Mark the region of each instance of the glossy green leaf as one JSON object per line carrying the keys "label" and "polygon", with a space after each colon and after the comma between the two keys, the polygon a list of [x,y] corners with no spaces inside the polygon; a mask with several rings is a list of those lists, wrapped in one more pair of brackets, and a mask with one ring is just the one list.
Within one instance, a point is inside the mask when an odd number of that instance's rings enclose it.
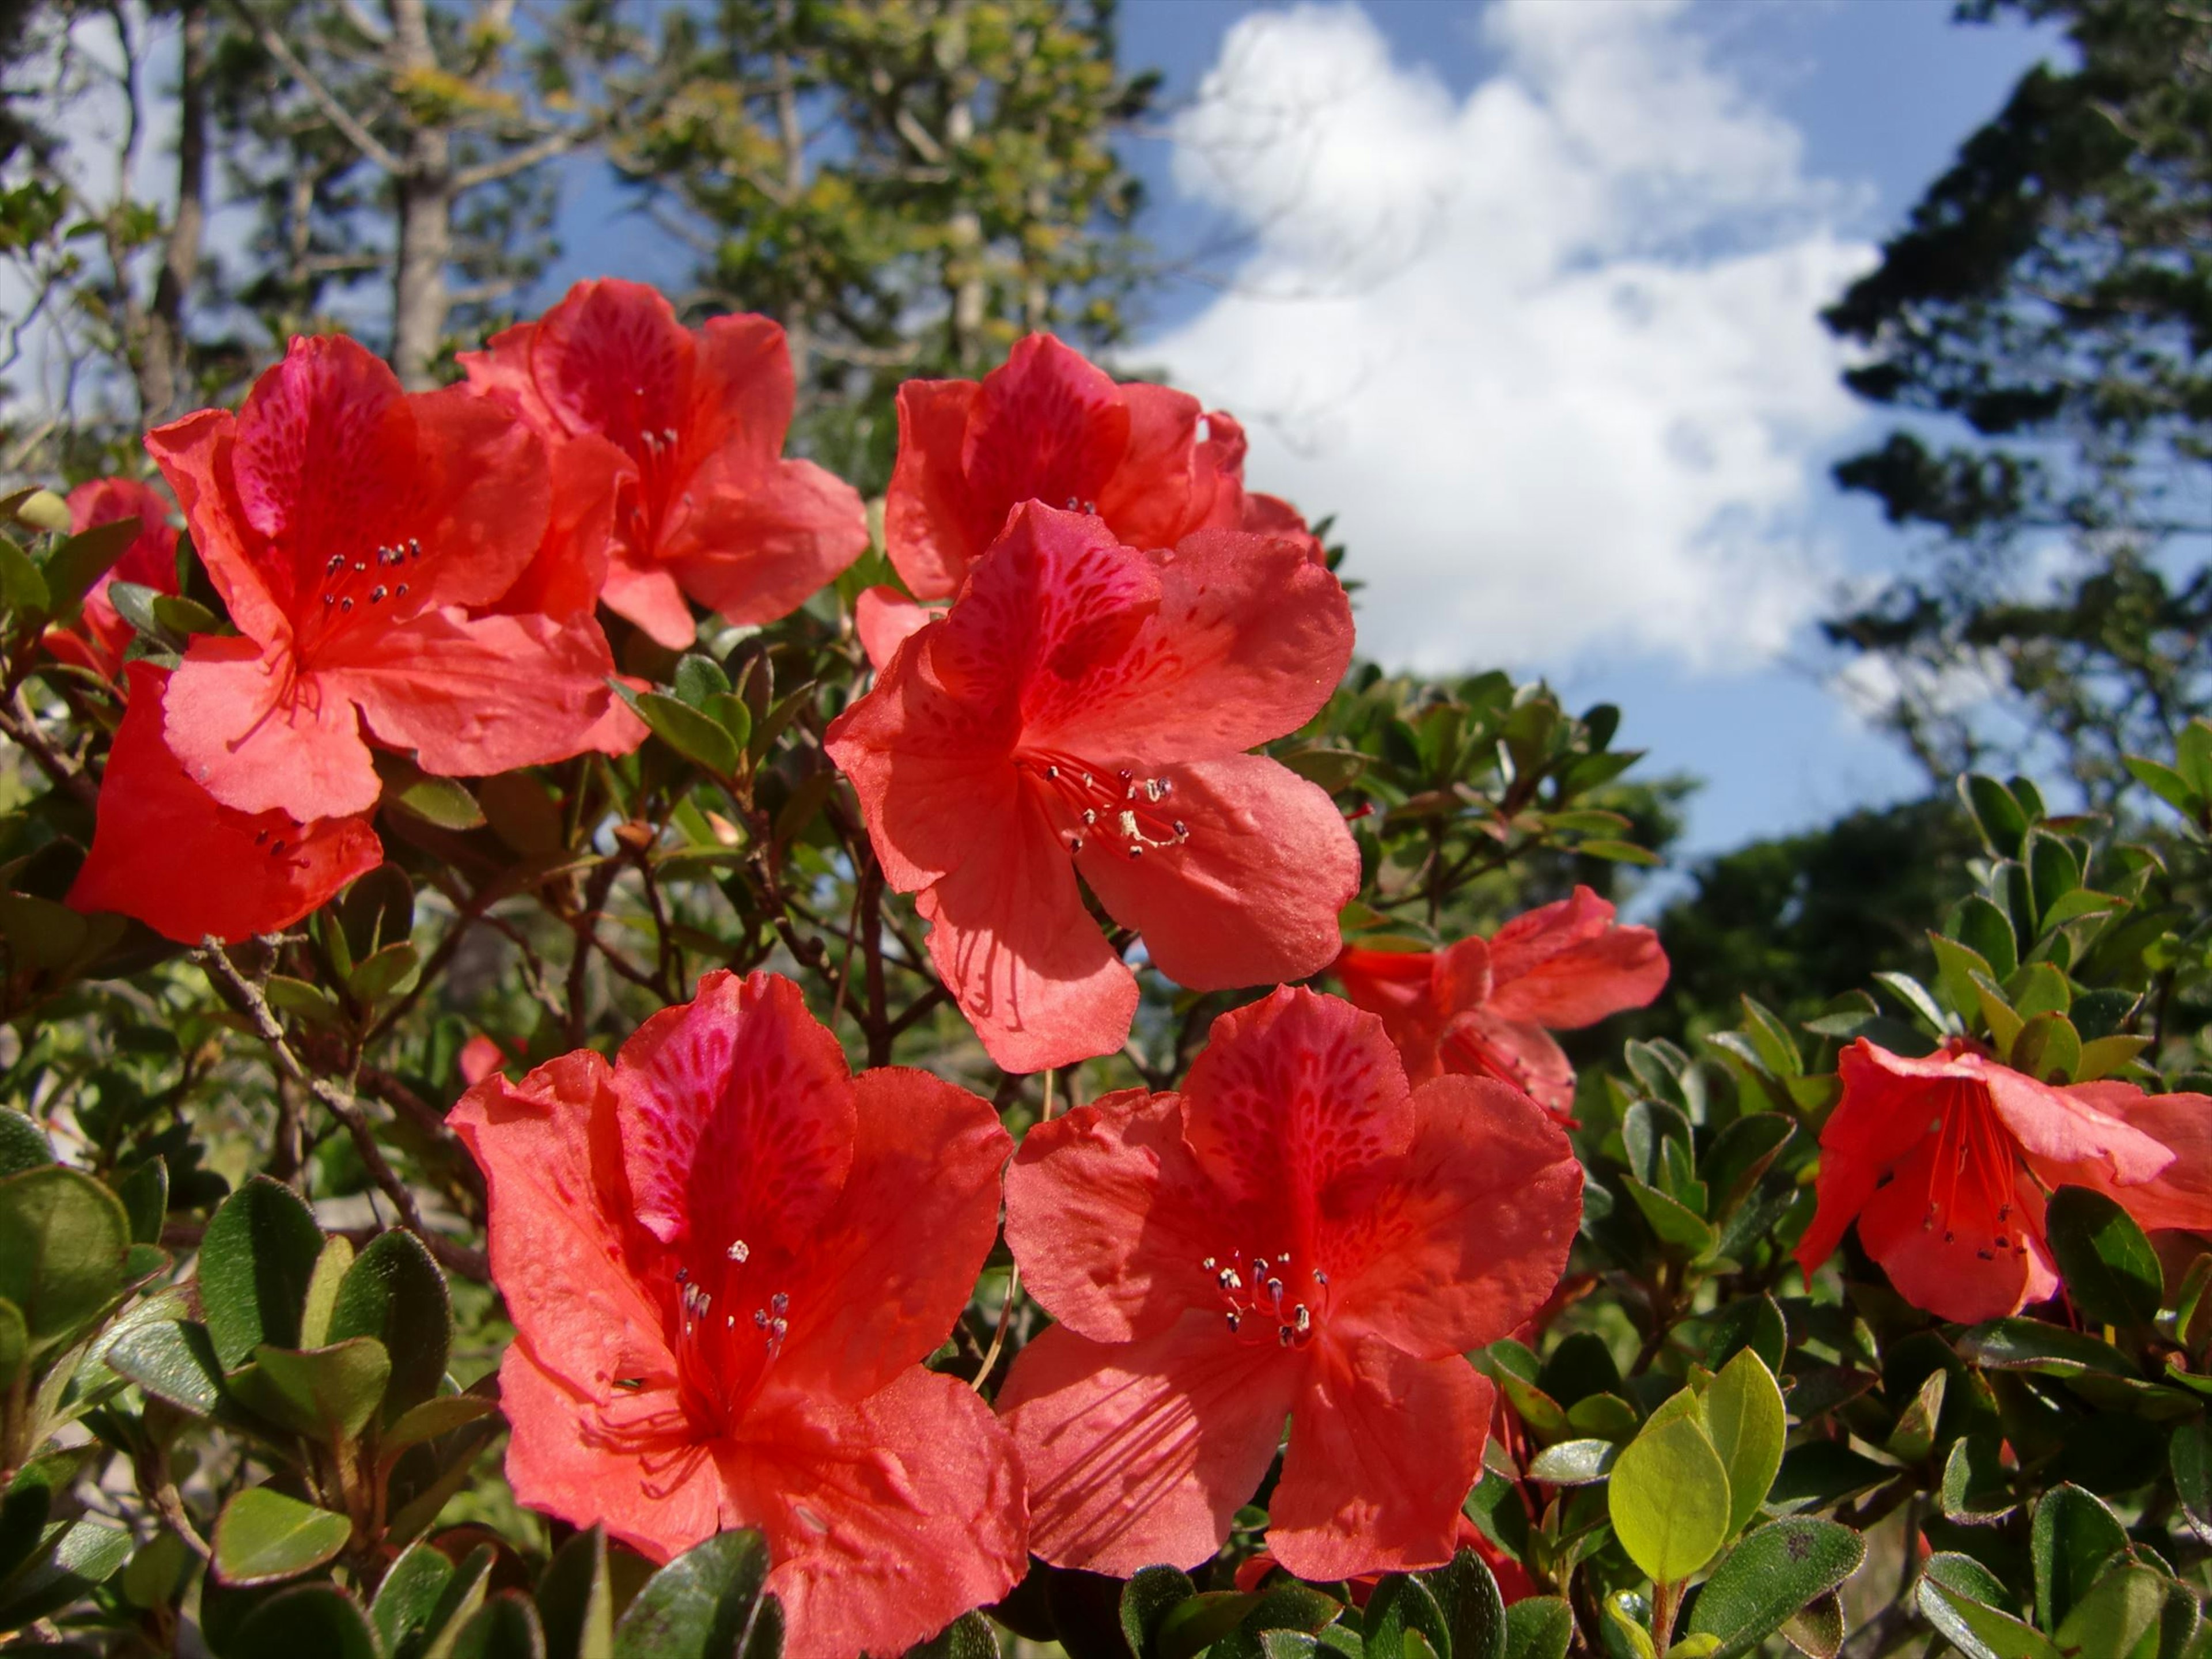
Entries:
{"label": "glossy green leaf", "polygon": [[615,1602],[605,1528],[597,1525],[575,1534],[555,1553],[535,1592],[549,1659],[612,1659]]}
{"label": "glossy green leaf", "polygon": [[1152,1644],[1161,1622],[1173,1608],[1196,1594],[1196,1585],[1187,1574],[1171,1566],[1159,1565],[1141,1569],[1123,1585],[1118,1605],[1119,1621],[1123,1638],[1133,1659],[1152,1659]]}
{"label": "glossy green leaf", "polygon": [[201,1243],[198,1277],[204,1315],[220,1361],[227,1370],[245,1364],[258,1346],[297,1346],[306,1293],[323,1249],[323,1235],[300,1195],[281,1183],[257,1175],[233,1193],[210,1220]]}
{"label": "glossy green leaf", "polygon": [[1593,1484],[1607,1478],[1620,1449],[1609,1439],[1583,1438],[1561,1442],[1540,1450],[1530,1461],[1528,1472],[1530,1478],[1547,1484],[1569,1486]]}
{"label": "glossy green leaf", "polygon": [[386,801],[437,828],[459,833],[483,827],[487,819],[477,799],[465,786],[452,778],[423,775],[386,793]]}
{"label": "glossy green leaf", "polygon": [[2078,1032],[2063,1013],[2046,1012],[2028,1018],[2011,1044],[2008,1061],[2014,1068],[2037,1079],[2062,1085],[2072,1082],[2081,1062],[2081,1045]]}
{"label": "glossy green leaf", "polygon": [[237,1493],[217,1517],[212,1540],[215,1571],[223,1582],[236,1586],[277,1583],[307,1571],[335,1558],[349,1539],[352,1526],[344,1516],[324,1510],[265,1486],[255,1486]]}
{"label": "glossy green leaf", "polygon": [[1153,1639],[1159,1659],[1191,1659],[1233,1632],[1259,1600],[1258,1595],[1224,1591],[1201,1593],[1172,1607],[1160,1618]]}
{"label": "glossy green leaf", "polygon": [[534,1603],[519,1592],[508,1591],[492,1596],[459,1628],[444,1659],[547,1659],[545,1640]]}
{"label": "glossy green leaf", "polygon": [[2053,1640],[2067,1659],[2125,1659],[2163,1613],[2171,1580],[2166,1575],[2145,1565],[2124,1561],[2103,1575],[2073,1607],[2053,1632]]}
{"label": "glossy green leaf", "polygon": [[54,1524],[42,1538],[43,1549],[0,1587],[0,1632],[15,1629],[81,1601],[123,1568],[131,1554],[135,1540],[131,1532],[102,1522],[80,1521]]}
{"label": "glossy green leaf", "polygon": [[385,1396],[392,1370],[386,1350],[374,1338],[357,1337],[312,1350],[287,1350],[264,1345],[255,1350],[252,1363],[229,1375],[228,1390],[240,1403],[270,1424],[325,1443],[356,1438],[374,1418]]}
{"label": "glossy green leaf", "polygon": [[2037,1624],[2045,1630],[2056,1629],[2094,1584],[2112,1557],[2127,1547],[2127,1533],[2118,1519],[2101,1500],[2079,1486],[2062,1483],[2045,1492],[2037,1503],[2031,1528],[2031,1556],[2033,1566]]}
{"label": "glossy green leaf", "polygon": [[672,684],[676,696],[694,708],[703,708],[711,696],[730,694],[732,687],[726,672],[712,659],[695,652],[681,656],[674,670]]}
{"label": "glossy green leaf", "polygon": [[781,1612],[764,1589],[769,1564],[766,1544],[757,1532],[740,1530],[720,1534],[691,1548],[654,1574],[622,1617],[616,1630],[614,1650],[617,1659],[771,1659],[781,1650]]}
{"label": "glossy green leaf", "polygon": [[[1443,1612],[1427,1586],[1419,1578],[1405,1575],[1385,1576],[1370,1595],[1361,1620],[1365,1659],[1451,1659],[1451,1638]],[[1418,1636],[1426,1651],[1423,1656],[1407,1638],[1409,1632]]]}
{"label": "glossy green leaf", "polygon": [[0,1106],[0,1179],[33,1169],[46,1166],[55,1162],[46,1133],[24,1113]]}
{"label": "glossy green leaf", "polygon": [[489,1599],[491,1571],[497,1560],[497,1552],[490,1544],[477,1546],[459,1563],[431,1612],[422,1639],[392,1656],[392,1659],[451,1659],[463,1631]]}
{"label": "glossy green leaf", "polygon": [[1616,1536],[1636,1564],[1656,1583],[1685,1579],[1705,1567],[1728,1536],[1733,1504],[1727,1469],[1702,1424],[1689,1415],[1655,1420],[1618,1455],[1607,1486],[1608,1507]]}
{"label": "glossy green leaf", "polygon": [[1730,1659],[1750,1651],[1806,1605],[1835,1589],[1856,1572],[1865,1557],[1864,1540],[1849,1528],[1827,1520],[1795,1517],[1773,1521],[1747,1534],[1714,1571],[1700,1592],[1686,1628],[1690,1634],[1710,1634],[1719,1640],[1711,1659]]}
{"label": "glossy green leaf", "polygon": [[1681,1254],[1697,1255],[1711,1248],[1714,1241],[1714,1231],[1706,1222],[1680,1202],[1632,1176],[1623,1176],[1620,1182],[1661,1242]]}
{"label": "glossy green leaf", "polygon": [[2163,1295],[2163,1277],[2158,1256],[2142,1230],[2121,1206],[2104,1194],[2082,1187],[2060,1186],[2049,1200],[2046,1222],[2048,1242],[2069,1296],[2089,1322],[2124,1327],[2148,1323],[2157,1316]]}
{"label": "glossy green leaf", "polygon": [[207,1329],[195,1322],[158,1320],[136,1324],[123,1332],[106,1348],[103,1358],[110,1369],[139,1386],[148,1395],[196,1416],[213,1415],[222,1399],[223,1374]]}
{"label": "glossy green leaf", "polygon": [[2169,1453],[2171,1471],[2179,1499],[2190,1522],[2202,1540],[2212,1544],[2212,1421],[2202,1417],[2175,1428],[2171,1437]]}
{"label": "glossy green leaf", "polygon": [[2096,1338],[2039,1321],[2008,1317],[1970,1328],[1955,1344],[1961,1356],[1989,1369],[2027,1370],[2063,1378],[2098,1373],[2131,1377],[2136,1369],[2121,1352]]}
{"label": "glossy green leaf", "polygon": [[1915,1590],[1917,1604],[1927,1621],[1970,1659],[2062,1659],[2058,1650],[2045,1636],[1984,1597],[2000,1592],[1984,1567],[1966,1557],[1938,1553],[1925,1562]]}
{"label": "glossy green leaf", "polygon": [[2002,859],[2018,858],[2029,828],[2029,818],[2006,787],[1995,778],[1976,773],[1960,776],[1958,787],[1962,799],[1981,830],[1986,843]]}
{"label": "glossy green leaf", "polygon": [[269,1598],[247,1613],[226,1647],[225,1659],[380,1659],[374,1626],[358,1604],[333,1584],[316,1583],[293,1587]]}
{"label": "glossy green leaf", "polygon": [[77,1170],[47,1164],[0,1180],[0,1295],[21,1313],[33,1354],[73,1334],[122,1291],[130,1241],[129,1218],[119,1200],[102,1183]]}
{"label": "glossy green leaf", "polygon": [[455,1577],[454,1565],[445,1554],[424,1541],[410,1545],[386,1571],[371,1606],[371,1618],[383,1653],[395,1659],[404,1652],[420,1649],[435,1632],[434,1620]]}
{"label": "glossy green leaf", "polygon": [[1575,1632],[1571,1610],[1565,1600],[1553,1596],[1525,1597],[1506,1607],[1504,1659],[1565,1659]]}
{"label": "glossy green leaf", "polygon": [[1846,1621],[1839,1596],[1832,1591],[1815,1599],[1784,1622],[1780,1632],[1790,1644],[1808,1659],[1838,1659],[1847,1634]]}
{"label": "glossy green leaf", "polygon": [[332,1235],[326,1239],[304,1295],[299,1340],[303,1347],[313,1348],[326,1346],[331,1340],[331,1319],[342,1281],[354,1263],[356,1253],[351,1241],[342,1235]]}
{"label": "glossy green leaf", "polygon": [[169,1185],[167,1162],[158,1155],[125,1171],[116,1181],[114,1189],[125,1211],[129,1238],[135,1243],[158,1244],[167,1214]]}
{"label": "glossy green leaf", "polygon": [[617,684],[617,690],[655,735],[678,753],[720,778],[735,776],[740,757],[738,745],[726,728],[713,717],[673,696],[656,692],[637,693]]}
{"label": "glossy green leaf", "polygon": [[388,1460],[408,1447],[433,1440],[494,1413],[497,1407],[495,1401],[476,1394],[442,1395],[418,1404],[389,1421],[377,1441],[380,1455]]}
{"label": "glossy green leaf", "polygon": [[380,1340],[391,1357],[391,1379],[384,1404],[387,1420],[435,1396],[444,1377],[450,1349],[452,1321],[450,1293],[445,1278],[420,1238],[403,1229],[392,1229],[374,1238],[345,1275],[331,1315],[331,1340],[368,1335]]}
{"label": "glossy green leaf", "polygon": [[0,1298],[0,1395],[4,1395],[29,1363],[31,1339],[23,1315],[13,1303]]}
{"label": "glossy green leaf", "polygon": [[1939,1486],[1937,1504],[1945,1518],[1959,1524],[1982,1525],[2000,1522],[2015,1511],[2020,1504],[2002,1462],[2000,1440],[1993,1434],[1974,1433],[1960,1437],[1951,1444]]}
{"label": "glossy green leaf", "polygon": [[1505,1638],[1504,1601],[1492,1573],[1478,1553],[1462,1547],[1448,1565],[1418,1575],[1442,1611],[1451,1639],[1450,1659],[1503,1659]]}
{"label": "glossy green leaf", "polygon": [[179,1534],[165,1528],[134,1551],[116,1583],[121,1594],[132,1607],[148,1610],[169,1605],[178,1595],[190,1573],[195,1558]]}
{"label": "glossy green leaf", "polygon": [[1786,1411],[1779,1387],[1759,1357],[1747,1350],[1738,1353],[1716,1376],[1701,1398],[1701,1405],[1708,1433],[1726,1471],[1731,1496],[1729,1533],[1738,1532],[1755,1517],[1781,1463],[1787,1429]]}
{"label": "glossy green leaf", "polygon": [[21,546],[12,537],[0,536],[0,599],[9,611],[34,619],[47,611],[51,604],[51,595],[43,574]]}

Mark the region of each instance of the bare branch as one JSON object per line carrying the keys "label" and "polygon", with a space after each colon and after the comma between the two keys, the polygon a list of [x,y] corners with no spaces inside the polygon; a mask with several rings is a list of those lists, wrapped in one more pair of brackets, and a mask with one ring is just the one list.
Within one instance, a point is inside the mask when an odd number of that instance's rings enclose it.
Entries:
{"label": "bare branch", "polygon": [[228,0],[230,6],[252,31],[261,46],[297,82],[334,125],[366,159],[395,177],[405,171],[404,163],[368,131],[295,53],[282,34],[255,13],[245,0]]}

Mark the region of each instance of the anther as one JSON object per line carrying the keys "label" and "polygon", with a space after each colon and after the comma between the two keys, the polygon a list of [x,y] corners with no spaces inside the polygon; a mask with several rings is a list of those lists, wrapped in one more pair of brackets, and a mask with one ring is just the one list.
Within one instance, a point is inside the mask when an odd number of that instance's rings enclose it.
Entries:
{"label": "anther", "polygon": [[1241,1316],[1238,1311],[1232,1310],[1226,1313],[1226,1327],[1232,1334],[1238,1331],[1241,1324]]}
{"label": "anther", "polygon": [[1215,1270],[1217,1264],[1217,1259],[1212,1256],[1207,1256],[1201,1263],[1202,1267],[1208,1271]]}
{"label": "anther", "polygon": [[387,595],[387,589],[380,584],[372,590],[369,597],[371,604],[380,603]]}
{"label": "anther", "polygon": [[1310,1313],[1306,1304],[1299,1304],[1293,1309],[1293,1323],[1297,1334],[1304,1334],[1310,1331],[1311,1322]]}
{"label": "anther", "polygon": [[726,1253],[726,1258],[732,1262],[742,1264],[749,1259],[750,1250],[745,1242],[741,1239],[734,1239],[727,1248]]}
{"label": "anther", "polygon": [[1286,1348],[1291,1345],[1293,1339],[1293,1333],[1290,1325],[1279,1326],[1279,1341],[1280,1346]]}
{"label": "anther", "polygon": [[781,1315],[787,1311],[789,1304],[789,1298],[787,1293],[778,1291],[771,1297],[769,1305],[775,1313]]}
{"label": "anther", "polygon": [[350,597],[340,599],[339,604],[340,611],[349,613],[354,607],[354,603]]}

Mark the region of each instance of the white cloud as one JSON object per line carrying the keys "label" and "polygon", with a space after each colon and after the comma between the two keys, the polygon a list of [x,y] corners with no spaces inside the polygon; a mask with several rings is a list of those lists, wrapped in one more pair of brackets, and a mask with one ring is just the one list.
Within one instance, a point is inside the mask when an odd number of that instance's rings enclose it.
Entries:
{"label": "white cloud", "polygon": [[1254,440],[1248,477],[1315,514],[1334,512],[1360,578],[1363,650],[1385,660],[1440,670],[1480,663],[1555,668],[1619,653],[1669,657],[1701,668],[1747,668],[1773,659],[1827,595],[1833,571],[1805,515],[1821,479],[1818,453],[1857,418],[1817,308],[1873,256],[1836,228],[1849,204],[1836,188],[1804,176],[1796,131],[1717,65],[1673,2],[1498,0],[1480,20],[1499,68],[1461,100],[1425,66],[1396,64],[1375,22],[1358,6],[1305,4],[1240,20],[1175,135],[1176,184],[1242,227],[1252,241],[1234,289],[1137,355],[1247,423]]}

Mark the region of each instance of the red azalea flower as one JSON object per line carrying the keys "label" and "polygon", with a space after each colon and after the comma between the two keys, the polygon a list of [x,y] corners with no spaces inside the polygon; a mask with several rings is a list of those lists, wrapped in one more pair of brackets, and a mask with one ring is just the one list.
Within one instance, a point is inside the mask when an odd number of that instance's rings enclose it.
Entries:
{"label": "red azalea flower", "polygon": [[[1469,1548],[1481,1557],[1499,1588],[1503,1605],[1509,1606],[1537,1595],[1535,1585],[1521,1562],[1490,1540],[1463,1512],[1459,1517],[1453,1552]],[[1237,1590],[1248,1594],[1259,1589],[1280,1564],[1264,1549],[1240,1564],[1233,1577]],[[1352,1606],[1364,1608],[1386,1573],[1358,1574],[1346,1582]]]}
{"label": "red azalea flower", "polygon": [[834,1035],[808,1016],[797,986],[775,975],[705,976],[695,1000],[657,1013],[626,1042],[614,1065],[581,1050],[536,1069],[520,1085],[492,1074],[466,1094],[451,1118],[489,1180],[493,1274],[519,1331],[501,1364],[502,1407],[513,1427],[507,1474],[521,1501],[584,1526],[594,1522],[659,1561],[727,1527],[757,1526],[766,1534],[795,1659],[900,1652],[1012,1586],[1026,1565],[1022,1487],[1010,1440],[966,1385],[921,1367],[962,1311],[994,1236],[1007,1137],[984,1102],[923,1073],[895,1067],[851,1076]]}
{"label": "red azalea flower", "polygon": [[503,331],[481,352],[459,354],[471,383],[502,398],[552,443],[588,434],[611,442],[625,458],[613,554],[602,596],[607,605],[672,649],[691,644],[696,631],[686,594],[735,623],[762,623],[787,615],[848,565],[868,544],[865,512],[855,491],[811,462],[781,458],[795,400],[793,376],[781,328],[755,314],[710,318],[699,331],[685,330],[662,295],[640,283],[603,278],[580,283],[538,321]]}
{"label": "red azalea flower", "polygon": [[146,441],[184,505],[198,552],[245,637],[196,638],[167,698],[167,740],[189,773],[224,804],[248,812],[281,809],[305,820],[367,811],[380,790],[366,737],[408,750],[433,774],[483,775],[576,754],[610,702],[608,645],[590,618],[469,612],[496,603],[533,562],[545,538],[550,495],[543,444],[507,410],[461,387],[407,395],[383,362],[343,337],[295,339],[283,362],[260,377],[239,415],[206,410],[154,431]]}
{"label": "red azalea flower", "polygon": [[1489,939],[1468,938],[1437,953],[1346,948],[1333,969],[1350,1000],[1382,1018],[1415,1082],[1447,1073],[1498,1078],[1519,1087],[1562,1121],[1572,1110],[1575,1086],[1574,1069],[1547,1030],[1580,1028],[1620,1011],[1648,1005],[1665,986],[1669,965],[1652,929],[1615,925],[1613,906],[1584,886],[1571,896],[1517,916]]}
{"label": "red azalea flower", "polygon": [[1212,1556],[1273,1459],[1287,1416],[1291,1438],[1272,1504],[1267,1548],[1294,1575],[1316,1582],[1438,1565],[1454,1553],[1462,1503],[1479,1475],[1493,1390],[1462,1355],[1512,1330],[1556,1283],[1578,1224],[1582,1174],[1563,1133],[1521,1094],[1486,1079],[1438,1078],[1413,1091],[1378,1021],[1339,1000],[1288,988],[1218,1020],[1180,1095],[1121,1091],[1030,1130],[1008,1176],[1006,1235],[1026,1285],[1059,1322],[1022,1350],[1000,1398],[1030,1479],[1033,1550],[1051,1563],[1124,1576],[1155,1561],[1191,1566]]}
{"label": "red azalea flower", "polygon": [[[2051,1086],[1996,1062],[1956,1040],[1925,1059],[1899,1056],[1860,1038],[1839,1057],[1843,1095],[1822,1132],[1815,1216],[1796,1255],[1809,1277],[1856,1220],[1860,1243],[1906,1300],[1944,1320],[1976,1321],[2009,1315],[2056,1293],[2060,1282],[2043,1230],[2046,1194],[2063,1183],[2102,1190],[2148,1227],[2212,1227],[2212,1204],[2203,1155],[2212,1101],[2198,1096],[2148,1097],[2125,1083]],[[2194,1167],[2182,1165],[2159,1130],[2185,1138]]]}
{"label": "red azalea flower", "polygon": [[1110,915],[1141,933],[1152,963],[1177,983],[1205,990],[1297,978],[1319,969],[1335,951],[1335,917],[1357,889],[1358,852],[1328,793],[1274,762],[1243,751],[1299,726],[1325,702],[1348,663],[1352,632],[1347,600],[1335,578],[1288,544],[1225,531],[1200,533],[1168,553],[1122,547],[1101,520],[1028,503],[1018,508],[949,612],[905,641],[872,690],[831,723],[825,747],[854,784],[885,877],[898,891],[918,890],[937,969],[999,1066],[1025,1072],[1115,1050],[1126,1039],[1136,1003],[1135,980],[1089,915],[1075,878],[1079,872]]}
{"label": "red azalea flower", "polygon": [[139,480],[115,477],[87,481],[71,491],[67,500],[73,535],[104,524],[136,517],[141,525],[137,534],[112,567],[95,581],[83,599],[78,628],[48,629],[43,642],[57,659],[113,680],[136,630],[117,613],[107,596],[111,584],[118,580],[173,595],[179,589],[175,557],[179,533],[171,521],[172,504],[161,492]]}
{"label": "red azalea flower", "polygon": [[1273,497],[1247,497],[1241,483],[1245,441],[1239,425],[1182,392],[1143,383],[1120,384],[1051,335],[1037,334],[1018,342],[1006,363],[981,380],[909,380],[898,392],[899,448],[884,507],[886,551],[913,596],[924,600],[950,598],[1005,526],[1010,510],[1025,500],[1097,514],[1121,542],[1140,548],[1170,547],[1202,528],[1245,528],[1291,538],[1310,553],[1319,550],[1294,510]]}
{"label": "red azalea flower", "polygon": [[210,935],[228,942],[289,927],[382,860],[381,845],[365,817],[331,819],[304,825],[280,811],[250,814],[222,805],[188,776],[162,739],[163,701],[172,672],[143,659],[125,665],[129,702],[109,754],[100,790],[94,842],[66,901],[78,911],[110,911],[137,917],[173,940],[196,945]]}

